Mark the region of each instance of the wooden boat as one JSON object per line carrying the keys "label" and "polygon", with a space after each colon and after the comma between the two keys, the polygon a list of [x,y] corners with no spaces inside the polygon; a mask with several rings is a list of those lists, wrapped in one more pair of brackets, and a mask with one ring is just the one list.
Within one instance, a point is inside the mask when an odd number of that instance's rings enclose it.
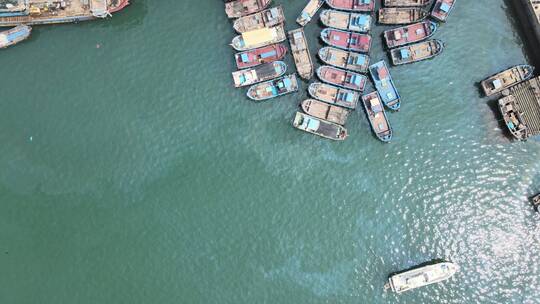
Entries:
{"label": "wooden boat", "polygon": [[358,101],[360,97],[360,93],[355,91],[342,88],[334,86],[327,84],[315,82],[316,83],[311,83],[308,89],[309,95],[314,98],[323,101],[327,103],[336,105],[344,107],[351,109],[356,109]]}
{"label": "wooden boat", "polygon": [[432,36],[437,29],[437,24],[431,21],[425,21],[417,23],[385,31],[384,36],[386,43],[386,45],[390,48],[401,46],[412,43],[418,42],[426,39]]}
{"label": "wooden boat", "polygon": [[347,12],[340,11],[334,10],[323,10],[320,15],[321,22],[326,26],[343,30],[348,31],[352,31],[366,33],[371,30],[371,26],[372,20],[371,15],[367,14]]}
{"label": "wooden boat", "polygon": [[379,9],[378,13],[379,17],[377,22],[381,24],[392,25],[396,25],[409,24],[422,21],[428,16],[427,12],[421,8],[409,8],[383,8]]}
{"label": "wooden boat", "polygon": [[349,114],[350,114],[350,110],[340,107],[332,105],[313,99],[307,99],[301,102],[301,106],[304,112],[309,115],[318,118],[334,123],[341,125],[345,125]]}
{"label": "wooden boat", "polygon": [[531,134],[522,115],[523,115],[516,107],[516,99],[514,95],[510,95],[502,98],[498,100],[498,105],[506,126],[513,136],[517,139],[521,141],[526,141]]}
{"label": "wooden boat", "polygon": [[362,92],[364,90],[367,80],[366,76],[360,74],[355,72],[345,70],[330,66],[322,66],[317,69],[317,74],[320,79],[324,82],[341,87],[358,91]]}
{"label": "wooden boat", "polygon": [[432,0],[384,0],[384,6],[389,7],[419,7],[426,6],[431,3]]}
{"label": "wooden boat", "polygon": [[372,130],[379,140],[384,142],[388,142],[392,139],[393,133],[392,129],[390,125],[379,95],[376,91],[371,93],[363,96],[362,99],[362,103],[371,126]]}
{"label": "wooden boat", "polygon": [[243,51],[266,46],[272,44],[284,41],[286,37],[284,30],[283,25],[279,25],[271,28],[264,28],[243,33],[233,38],[231,45],[233,48],[239,51]]}
{"label": "wooden boat", "polygon": [[306,6],[302,11],[300,15],[296,20],[296,21],[299,25],[303,26],[307,25],[315,15],[322,5],[324,4],[325,0],[309,0],[307,5]]}
{"label": "wooden boat", "polygon": [[290,75],[284,76],[271,80],[254,85],[249,88],[247,95],[250,99],[257,101],[261,101],[291,93],[292,93],[298,90],[298,85],[296,77],[293,73]]}
{"label": "wooden boat", "polygon": [[297,111],[293,122],[293,126],[298,129],[310,133],[332,140],[344,140],[348,137],[347,130],[343,126],[323,120],[317,118]]}
{"label": "wooden boat", "polygon": [[444,48],[444,45],[442,41],[434,39],[398,48],[393,49],[389,52],[391,57],[393,65],[401,65],[420,61],[429,59],[441,54]]}
{"label": "wooden boat", "polygon": [[369,57],[368,55],[347,51],[332,47],[324,47],[319,50],[318,55],[321,60],[326,64],[349,70],[358,72],[363,73],[367,72],[369,64]]}
{"label": "wooden boat", "polygon": [[235,20],[233,24],[233,28],[239,33],[242,33],[267,27],[272,27],[276,26],[285,22],[285,17],[283,11],[282,6],[277,6],[251,15],[245,16]]}
{"label": "wooden boat", "polygon": [[288,32],[289,40],[291,46],[291,50],[295,63],[297,71],[300,77],[304,79],[308,80],[312,78],[314,69],[313,64],[304,32],[302,27]]}
{"label": "wooden boat", "polygon": [[4,1],[0,9],[0,26],[34,25],[64,23],[77,22],[109,17],[112,14],[121,10],[129,5],[129,0],[105,0],[83,1],[55,1],[33,0],[20,0],[16,1]]}
{"label": "wooden boat", "polygon": [[480,83],[486,96],[490,96],[501,92],[517,84],[529,79],[533,76],[534,67],[529,65],[517,65],[490,77]]}
{"label": "wooden boat", "polygon": [[392,110],[397,111],[400,107],[400,96],[395,86],[390,74],[387,66],[384,60],[376,63],[370,66],[369,69],[372,78],[374,82],[376,88],[385,106]]}
{"label": "wooden boat", "polygon": [[444,281],[451,277],[459,270],[459,266],[450,262],[441,262],[434,264],[420,267],[410,270],[391,275],[388,282],[385,286],[385,290],[389,288],[396,293],[400,293],[417,288]]}
{"label": "wooden boat", "polygon": [[455,5],[456,0],[436,0],[431,13],[431,16],[438,21],[442,22],[446,22],[447,19],[451,11]]}
{"label": "wooden boat", "polygon": [[276,62],[267,63],[253,68],[237,71],[232,73],[234,83],[236,87],[241,87],[250,85],[282,76],[284,75],[287,69],[287,65],[281,61],[274,61]]}
{"label": "wooden boat", "polygon": [[235,59],[238,69],[253,67],[261,64],[283,59],[287,51],[285,45],[279,43],[260,48],[246,51],[235,54]]}
{"label": "wooden boat", "polygon": [[269,6],[272,0],[238,0],[234,1],[225,3],[225,12],[229,18],[237,18],[251,14],[259,12],[263,10]]}
{"label": "wooden boat", "polygon": [[355,33],[334,29],[329,28],[325,28],[321,33],[321,37],[324,42],[329,45],[346,50],[356,51],[364,53],[368,53],[371,48],[371,36],[367,34],[363,34]]}
{"label": "wooden boat", "polygon": [[6,48],[27,39],[31,33],[31,27],[24,25],[20,25],[6,31],[0,32],[0,48]]}
{"label": "wooden boat", "polygon": [[364,12],[370,12],[374,10],[375,6],[375,0],[326,0],[326,2],[330,7],[334,9],[347,11]]}

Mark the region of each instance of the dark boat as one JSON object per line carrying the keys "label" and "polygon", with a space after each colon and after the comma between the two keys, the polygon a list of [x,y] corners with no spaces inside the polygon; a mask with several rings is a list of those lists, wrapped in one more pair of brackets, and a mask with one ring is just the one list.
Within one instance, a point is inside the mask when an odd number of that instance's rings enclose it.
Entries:
{"label": "dark boat", "polygon": [[330,66],[322,66],[317,69],[317,74],[320,79],[324,82],[334,85],[342,87],[348,89],[356,90],[361,92],[364,90],[367,80],[366,76],[360,74],[355,72],[345,70]]}
{"label": "dark boat", "polygon": [[431,3],[432,0],[384,0],[384,6],[389,7],[419,7],[426,6]]}
{"label": "dark boat", "polygon": [[339,10],[359,12],[370,12],[374,10],[375,6],[375,0],[326,0],[326,2],[331,8]]}
{"label": "dark boat", "polygon": [[294,74],[289,75],[278,78],[268,81],[253,85],[248,89],[247,96],[251,99],[257,101],[261,101],[291,93],[292,93],[298,90],[298,85],[296,77]]}
{"label": "dark boat", "polygon": [[340,107],[328,104],[324,102],[318,100],[312,99],[307,99],[301,102],[301,106],[304,112],[309,115],[331,122],[342,125],[345,125],[349,114],[350,114],[350,110]]}
{"label": "dark boat", "polygon": [[267,27],[272,27],[276,26],[285,22],[285,17],[283,11],[282,6],[277,6],[263,11],[236,19],[233,24],[233,28],[239,33],[249,32],[250,31]]}
{"label": "dark boat", "polygon": [[273,62],[264,64],[253,68],[237,71],[232,73],[234,83],[236,87],[242,87],[279,77],[284,75],[287,69],[287,65],[281,61],[275,61]]}
{"label": "dark boat", "polygon": [[294,119],[293,124],[294,127],[300,130],[320,136],[328,139],[341,141],[347,139],[347,130],[343,126],[313,117],[303,113],[297,112]]}
{"label": "dark boat", "polygon": [[6,48],[13,45],[25,40],[30,36],[31,32],[31,27],[24,25],[20,25],[6,31],[0,32],[0,48]]}
{"label": "dark boat", "polygon": [[324,47],[319,50],[318,55],[321,60],[326,64],[349,70],[358,72],[363,73],[367,72],[369,64],[369,56],[364,54],[348,51],[332,47]]}
{"label": "dark boat", "polygon": [[370,14],[346,12],[334,10],[323,10],[320,15],[320,20],[325,26],[347,31],[351,31],[364,33],[368,33],[371,29],[372,18]]}
{"label": "dark boat", "polygon": [[425,21],[417,23],[385,31],[384,36],[386,43],[386,45],[390,48],[401,46],[412,43],[418,42],[426,39],[432,36],[437,29],[437,24],[431,21]]}
{"label": "dark boat", "polygon": [[392,110],[397,111],[400,107],[400,96],[395,86],[390,74],[387,66],[384,60],[376,63],[370,66],[369,70],[372,78],[374,82],[376,88],[385,106]]}
{"label": "dark boat", "polygon": [[333,104],[351,109],[356,109],[358,101],[360,97],[360,93],[355,91],[342,88],[334,86],[328,84],[320,83],[315,82],[310,84],[308,89],[309,95],[316,99],[323,101],[330,104]]}
{"label": "dark boat", "polygon": [[251,14],[256,13],[263,10],[271,4],[271,0],[237,0],[235,1],[227,2],[225,5],[225,12],[229,18],[237,18]]}
{"label": "dark boat", "polygon": [[447,19],[449,15],[455,4],[456,0],[436,0],[436,1],[432,10],[431,15],[432,17],[438,21],[442,22],[446,22]]}
{"label": "dark boat", "polygon": [[428,16],[427,12],[421,8],[381,8],[378,12],[378,23],[388,25],[398,25],[409,24],[422,21]]}
{"label": "dark boat", "polygon": [[390,50],[390,54],[392,61],[393,65],[401,65],[420,61],[429,59],[441,54],[444,48],[444,45],[442,41],[435,39],[430,40]]}
{"label": "dark boat", "polygon": [[517,65],[490,77],[480,83],[486,96],[490,96],[501,92],[513,86],[531,78],[533,75],[534,67],[529,65]]}
{"label": "dark boat", "polygon": [[371,93],[363,96],[362,99],[362,103],[371,126],[372,130],[379,140],[385,142],[389,142],[392,138],[393,133],[387,117],[382,103],[379,95],[376,91]]}
{"label": "dark boat", "polygon": [[321,38],[326,44],[340,48],[346,50],[356,51],[364,53],[368,53],[371,47],[371,36],[367,34],[363,34],[355,33],[334,29],[329,28],[325,28],[321,33]]}
{"label": "dark boat", "polygon": [[286,45],[279,43],[268,46],[256,49],[246,51],[235,54],[235,58],[236,64],[239,69],[247,68],[256,66],[261,64],[283,59],[287,51]]}

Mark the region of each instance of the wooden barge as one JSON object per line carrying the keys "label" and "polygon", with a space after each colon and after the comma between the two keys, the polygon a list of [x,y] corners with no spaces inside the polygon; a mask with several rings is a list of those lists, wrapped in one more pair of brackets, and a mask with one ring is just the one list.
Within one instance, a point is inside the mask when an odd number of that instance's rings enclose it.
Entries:
{"label": "wooden barge", "polygon": [[295,92],[298,90],[298,85],[296,77],[294,74],[289,75],[278,78],[257,84],[250,87],[246,95],[251,99],[257,101],[261,101],[273,98],[287,94]]}
{"label": "wooden barge", "polygon": [[344,126],[350,113],[350,110],[340,107],[328,104],[315,99],[307,99],[301,102],[301,106],[304,112],[307,114],[324,120]]}
{"label": "wooden barge", "polygon": [[317,74],[320,80],[327,83],[348,89],[350,89],[362,92],[364,91],[367,81],[367,77],[358,73],[346,70],[341,69],[331,66],[327,66],[323,65],[317,69]]}
{"label": "wooden barge", "polygon": [[291,46],[291,50],[295,63],[297,71],[300,77],[307,80],[311,79],[313,77],[314,69],[313,63],[311,57],[305,34],[302,28],[297,28],[299,29],[292,30],[288,32],[289,40]]}
{"label": "wooden barge", "polygon": [[346,50],[355,51],[364,53],[368,53],[371,48],[372,39],[370,35],[344,31],[330,28],[326,28],[321,31],[321,39],[327,44],[339,48]]}
{"label": "wooden barge", "polygon": [[237,18],[251,14],[256,13],[263,10],[269,6],[272,0],[236,0],[225,3],[225,12],[229,18]]}
{"label": "wooden barge", "polygon": [[239,18],[234,21],[233,27],[238,33],[242,33],[267,27],[272,27],[276,26],[285,22],[285,17],[283,11],[282,6],[278,6],[268,9],[264,10],[260,12]]}
{"label": "wooden barge", "polygon": [[390,142],[393,136],[393,132],[387,117],[379,95],[376,91],[371,93],[363,96],[362,99],[362,103],[371,126],[372,131],[376,135],[378,139],[384,142]]}
{"label": "wooden barge", "polygon": [[431,40],[425,41],[402,47],[390,50],[390,56],[394,65],[400,65],[418,62],[432,58],[442,53],[444,49],[444,44],[441,40],[433,39]]}
{"label": "wooden barge", "polygon": [[371,29],[372,18],[370,14],[346,12],[334,10],[323,10],[320,15],[321,22],[326,26],[346,31],[351,31],[364,33],[368,33]]}
{"label": "wooden barge", "polygon": [[533,76],[534,67],[529,65],[517,65],[490,77],[480,83],[486,96],[488,97],[501,92],[519,83],[529,79]]}
{"label": "wooden barge", "polygon": [[427,39],[433,35],[437,29],[437,23],[430,21],[425,21],[417,23],[385,31],[384,36],[385,41],[388,48],[392,48],[404,45],[421,41]]}
{"label": "wooden barge", "polygon": [[349,70],[358,72],[363,73],[367,72],[369,64],[369,56],[364,54],[343,50],[337,48],[331,47],[324,47],[319,50],[318,55],[321,60],[326,64]]}
{"label": "wooden barge", "polygon": [[360,93],[356,91],[351,90],[338,87],[327,84],[315,82],[310,84],[308,90],[309,95],[316,99],[323,101],[327,103],[345,107],[349,109],[356,109],[358,101],[360,97]]}
{"label": "wooden barge", "polygon": [[378,23],[388,25],[400,25],[409,24],[422,21],[428,16],[428,12],[420,8],[381,8],[378,12]]}
{"label": "wooden barge", "polygon": [[300,112],[297,112],[293,121],[293,126],[298,129],[303,131],[323,137],[328,139],[341,141],[346,139],[348,135],[346,129],[342,126],[323,120],[317,118]]}
{"label": "wooden barge", "polygon": [[99,18],[105,18],[129,5],[129,0],[73,0],[69,1],[59,0],[13,0],[10,7],[0,8],[0,26],[15,26],[23,24],[28,25],[36,25],[77,22],[91,20]]}

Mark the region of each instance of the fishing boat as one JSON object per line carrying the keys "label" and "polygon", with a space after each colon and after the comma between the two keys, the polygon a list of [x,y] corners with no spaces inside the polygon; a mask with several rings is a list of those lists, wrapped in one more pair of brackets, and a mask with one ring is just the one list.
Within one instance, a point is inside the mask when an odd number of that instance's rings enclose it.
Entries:
{"label": "fishing boat", "polygon": [[235,54],[235,59],[238,69],[253,67],[261,64],[283,59],[287,51],[286,46],[280,43],[264,47],[246,51]]}
{"label": "fishing boat", "polygon": [[233,38],[231,45],[233,48],[239,51],[243,51],[266,46],[272,44],[284,41],[286,37],[284,30],[283,25],[279,25],[271,28],[264,28],[243,33]]}
{"label": "fishing boat", "polygon": [[324,47],[319,50],[318,55],[321,60],[326,64],[349,70],[358,72],[363,73],[367,72],[369,64],[369,56],[367,55],[349,51],[347,51],[332,47]]}
{"label": "fishing boat", "polygon": [[32,0],[11,0],[6,3],[0,4],[0,26],[32,25],[52,24],[77,22],[109,17],[112,14],[117,12],[129,5],[129,0],[117,0],[69,1],[54,1]]}
{"label": "fishing boat", "polygon": [[447,19],[449,15],[455,4],[456,0],[436,0],[431,13],[431,16],[438,21],[442,22],[446,22]]}
{"label": "fishing boat", "polygon": [[355,72],[345,70],[330,66],[322,66],[317,69],[317,74],[320,79],[324,82],[341,87],[358,91],[362,92],[364,90],[367,80],[366,76],[360,74]]}
{"label": "fishing boat", "polygon": [[298,85],[296,77],[293,73],[290,75],[284,76],[271,80],[254,85],[249,88],[247,95],[250,99],[257,101],[261,101],[291,93],[292,93],[298,90]]}
{"label": "fishing boat", "polygon": [[408,44],[418,42],[430,38],[434,34],[437,29],[437,24],[431,21],[424,21],[405,26],[385,31],[384,36],[386,43],[386,45],[390,48],[401,46]]}
{"label": "fishing boat", "polygon": [[393,49],[390,52],[390,56],[394,65],[401,65],[420,61],[429,59],[441,54],[444,48],[444,45],[442,41],[435,39],[425,41],[402,47]]}
{"label": "fishing boat", "polygon": [[287,65],[281,61],[274,61],[276,62],[267,63],[253,68],[237,71],[232,73],[234,83],[236,88],[246,86],[279,77],[284,75],[287,69]]}
{"label": "fishing boat", "polygon": [[268,9],[264,10],[260,12],[239,18],[234,21],[233,27],[238,33],[242,33],[267,27],[267,28],[276,26],[285,22],[285,17],[283,11],[282,6],[278,6]]}
{"label": "fishing boat", "polygon": [[24,25],[20,25],[6,31],[0,32],[0,48],[6,48],[10,46],[14,45],[26,39],[30,36],[31,32],[31,27]]}
{"label": "fishing boat", "polygon": [[334,9],[347,11],[364,12],[370,12],[374,10],[375,6],[375,0],[326,0],[326,2],[330,7]]}
{"label": "fishing boat", "polygon": [[270,5],[271,0],[238,0],[234,1],[225,3],[225,12],[229,18],[237,18],[262,11]]}
{"label": "fishing boat", "polygon": [[486,96],[490,96],[501,92],[517,84],[529,79],[533,76],[534,67],[529,65],[517,65],[490,77],[480,83]]}
{"label": "fishing boat", "polygon": [[348,135],[347,131],[344,127],[337,124],[333,123],[299,112],[297,112],[294,119],[293,124],[294,127],[300,130],[320,136],[328,139],[341,141],[346,139]]}
{"label": "fishing boat", "polygon": [[378,62],[374,64],[369,67],[370,74],[374,82],[375,86],[384,105],[390,109],[395,111],[399,110],[400,106],[400,96],[395,86],[390,74],[387,66],[384,60]]}
{"label": "fishing boat", "polygon": [[291,46],[291,50],[295,63],[297,71],[300,77],[304,79],[308,80],[312,78],[314,69],[313,64],[304,32],[302,27],[288,32],[289,40]]}
{"label": "fishing boat", "polygon": [[432,0],[384,0],[384,6],[389,7],[421,7],[426,6],[431,3]]}
{"label": "fishing boat", "polygon": [[321,37],[324,42],[329,45],[346,50],[356,51],[364,53],[368,53],[371,48],[371,36],[367,34],[362,34],[349,32],[336,29],[326,28],[321,31]]}
{"label": "fishing boat", "polygon": [[537,211],[540,209],[540,194],[538,194],[533,197],[532,198],[531,200],[534,207]]}
{"label": "fishing boat", "polygon": [[303,26],[307,25],[315,15],[320,8],[324,4],[325,0],[309,0],[306,6],[302,11],[300,15],[296,20],[297,23],[303,27]]}
{"label": "fishing boat", "polygon": [[459,266],[450,262],[441,262],[435,264],[424,266],[396,274],[390,276],[388,283],[384,287],[389,288],[396,293],[400,293],[420,287],[444,281],[451,277],[459,270]]}
{"label": "fishing boat", "polygon": [[379,140],[385,142],[389,142],[392,138],[393,132],[387,117],[379,95],[376,91],[371,93],[363,96],[362,99],[362,103],[371,126],[372,130]]}
{"label": "fishing boat", "polygon": [[360,93],[355,91],[342,88],[334,86],[327,84],[315,82],[316,83],[311,83],[308,89],[309,95],[314,98],[323,101],[327,103],[336,105],[344,107],[351,109],[356,109],[358,101],[360,97]]}
{"label": "fishing boat", "polygon": [[516,108],[516,99],[514,95],[510,95],[499,99],[498,103],[499,109],[501,113],[504,120],[505,124],[513,136],[517,139],[521,141],[525,141],[532,134],[526,124],[521,112]]}
{"label": "fishing boat", "polygon": [[371,15],[367,14],[359,13],[346,12],[334,10],[323,10],[320,15],[321,22],[326,26],[342,30],[366,33],[371,30],[371,26],[372,20]]}
{"label": "fishing boat", "polygon": [[345,125],[349,114],[350,114],[350,110],[340,107],[332,105],[313,99],[307,99],[301,102],[301,106],[304,112],[309,115],[318,118],[334,123],[341,125]]}
{"label": "fishing boat", "polygon": [[388,25],[398,25],[409,24],[422,21],[428,16],[427,12],[421,8],[414,7],[412,8],[405,7],[403,8],[383,8],[379,9],[378,14],[378,23]]}

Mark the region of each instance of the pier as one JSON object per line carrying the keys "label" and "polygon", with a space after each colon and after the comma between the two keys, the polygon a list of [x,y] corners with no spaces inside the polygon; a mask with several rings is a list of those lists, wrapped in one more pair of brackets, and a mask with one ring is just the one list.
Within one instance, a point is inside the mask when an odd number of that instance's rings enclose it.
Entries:
{"label": "pier", "polygon": [[510,0],[509,3],[514,6],[514,10],[518,17],[523,32],[527,41],[529,53],[536,66],[540,66],[540,52],[538,51],[540,48],[540,0]]}

